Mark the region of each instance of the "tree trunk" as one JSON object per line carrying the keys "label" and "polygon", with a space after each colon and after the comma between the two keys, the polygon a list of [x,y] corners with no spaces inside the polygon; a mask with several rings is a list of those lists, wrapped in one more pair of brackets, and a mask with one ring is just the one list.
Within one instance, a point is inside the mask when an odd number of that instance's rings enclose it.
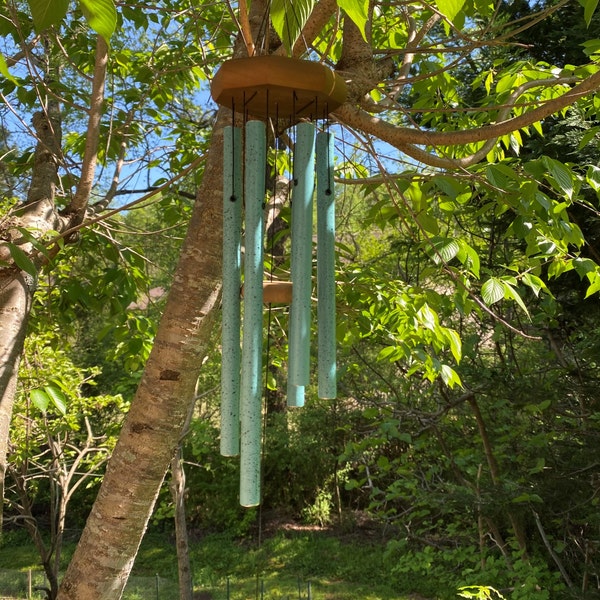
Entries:
{"label": "tree trunk", "polygon": [[4,488],[6,474],[9,434],[10,425],[15,397],[19,363],[23,348],[33,292],[32,278],[22,272],[15,274],[10,272],[5,274],[0,272],[0,533],[2,529]]}
{"label": "tree trunk", "polygon": [[2,528],[2,510],[10,425],[15,398],[19,364],[22,353],[33,296],[37,283],[36,278],[20,269],[13,261],[10,247],[18,247],[21,252],[32,257],[28,259],[34,269],[39,269],[42,257],[35,255],[31,243],[23,237],[21,230],[30,230],[37,237],[49,230],[59,231],[65,222],[55,211],[54,202],[61,134],[60,129],[60,117],[57,106],[51,104],[47,112],[36,113],[32,119],[38,140],[35,153],[32,179],[26,202],[10,217],[4,220],[0,234],[0,260],[10,265],[0,269],[0,494],[0,533]]}
{"label": "tree trunk", "polygon": [[189,549],[186,518],[185,501],[185,473],[183,465],[182,447],[181,444],[171,462],[171,490],[175,511],[174,519],[175,523],[179,592],[179,600],[192,600],[193,585],[189,555]]}
{"label": "tree trunk", "polygon": [[59,591],[59,600],[104,600],[120,598],[131,569],[167,468],[176,450],[194,392],[196,381],[204,355],[208,347],[221,287],[222,231],[222,129],[228,119],[228,111],[220,110],[215,126],[201,186],[165,310],[141,381],[111,459],[96,501]]}

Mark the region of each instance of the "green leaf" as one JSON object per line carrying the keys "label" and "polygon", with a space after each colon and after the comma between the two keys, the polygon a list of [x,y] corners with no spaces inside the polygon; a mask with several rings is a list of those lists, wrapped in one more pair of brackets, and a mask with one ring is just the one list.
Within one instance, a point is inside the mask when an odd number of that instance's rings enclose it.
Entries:
{"label": "green leaf", "polygon": [[507,298],[513,299],[521,308],[529,317],[529,313],[523,301],[518,292],[511,284],[506,281],[503,281],[504,291],[504,296]]}
{"label": "green leaf", "polygon": [[510,167],[504,164],[490,164],[485,169],[487,177],[490,183],[501,190],[517,190],[521,183],[521,179],[517,173]]}
{"label": "green leaf", "polygon": [[368,22],[369,0],[337,0],[338,5],[356,25],[360,31],[363,38],[367,41],[366,34],[366,26]]}
{"label": "green leaf", "polygon": [[547,291],[547,287],[543,280],[537,276],[530,273],[524,273],[522,279],[523,283],[531,288],[534,293],[536,297],[539,296],[540,291],[544,290]]}
{"label": "green leaf", "polygon": [[591,186],[594,191],[599,192],[600,190],[600,169],[594,165],[590,165],[587,170],[586,175],[586,182]]}
{"label": "green leaf", "polygon": [[504,298],[504,286],[502,282],[496,278],[492,277],[483,284],[481,291],[482,298],[485,304],[489,306],[500,300]]}
{"label": "green leaf", "polygon": [[436,0],[435,3],[438,9],[449,21],[453,21],[460,11],[465,4],[465,0]]}
{"label": "green leaf", "polygon": [[592,260],[588,258],[576,257],[578,258],[573,259],[572,264],[579,276],[582,277],[586,276],[590,273],[596,272],[598,265]]}
{"label": "green leaf", "polygon": [[31,12],[35,28],[39,32],[44,30],[53,25],[58,25],[63,19],[67,12],[69,0],[28,0],[28,4]]}
{"label": "green leaf", "polygon": [[35,389],[30,391],[30,397],[33,404],[43,413],[45,413],[50,401],[49,397],[43,389]]}
{"label": "green leaf", "polygon": [[117,22],[117,14],[114,2],[113,0],[79,0],[80,6],[88,24],[94,31],[104,38],[108,45],[110,39],[115,30]]}
{"label": "green leaf", "polygon": [[442,263],[448,263],[457,256],[460,250],[460,245],[455,239],[442,238],[437,240],[433,241],[435,252],[433,259],[436,264]]}
{"label": "green leaf", "polygon": [[530,493],[524,493],[512,499],[512,503],[543,503],[542,499],[539,495]]}
{"label": "green leaf", "polygon": [[290,55],[294,44],[299,37],[310,15],[315,4],[315,0],[295,0],[292,2],[288,0],[273,0],[271,4],[270,13],[272,23],[275,30],[287,51]]}
{"label": "green leaf", "polygon": [[0,56],[0,75],[14,83],[17,83],[16,80],[11,74],[8,69],[8,67],[5,59],[3,55],[1,53]]}
{"label": "green leaf", "polygon": [[590,286],[588,288],[586,292],[585,299],[596,293],[600,291],[600,277],[597,272],[593,272],[588,274],[588,278],[590,282]]}
{"label": "green leaf", "polygon": [[545,156],[541,158],[543,163],[556,183],[555,187],[558,191],[562,191],[570,200],[572,197],[574,192],[573,177],[570,170],[563,163]]}
{"label": "green leaf", "polygon": [[61,390],[57,387],[53,385],[48,385],[43,388],[49,398],[51,399],[53,404],[62,415],[65,415],[67,410],[66,400],[65,396]]}
{"label": "green leaf", "polygon": [[36,278],[38,274],[38,271],[35,265],[29,256],[19,247],[12,243],[8,243],[9,252],[17,267],[23,271],[24,271],[33,277]]}
{"label": "green leaf", "polygon": [[460,251],[458,255],[458,258],[465,267],[471,271],[475,277],[479,277],[480,267],[480,261],[479,256],[476,250],[467,244],[464,240],[460,240]]}
{"label": "green leaf", "polygon": [[436,219],[425,211],[423,211],[416,216],[416,220],[423,230],[434,235],[439,233],[439,225],[437,219]]}
{"label": "green leaf", "polygon": [[451,329],[446,329],[446,336],[450,344],[450,348],[453,355],[457,363],[460,362],[462,354],[462,347],[460,335],[455,330]]}
{"label": "green leaf", "polygon": [[462,383],[460,378],[456,371],[449,366],[444,364],[441,367],[440,373],[443,381],[448,387],[452,388],[456,385],[462,388]]}
{"label": "green leaf", "polygon": [[598,0],[579,0],[581,5],[584,7],[584,18],[587,26],[589,27],[593,16],[596,10],[598,4]]}
{"label": "green leaf", "polygon": [[582,137],[578,145],[578,149],[581,150],[588,145],[591,141],[595,139],[598,134],[600,127],[592,127],[585,132]]}

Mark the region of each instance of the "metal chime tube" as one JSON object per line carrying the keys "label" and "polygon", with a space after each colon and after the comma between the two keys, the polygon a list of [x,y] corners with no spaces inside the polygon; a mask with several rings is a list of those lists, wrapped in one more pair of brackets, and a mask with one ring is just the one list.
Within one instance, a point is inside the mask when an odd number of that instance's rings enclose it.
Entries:
{"label": "metal chime tube", "polygon": [[240,385],[240,301],[241,249],[242,193],[242,161],[241,129],[229,126],[224,128],[223,234],[223,279],[222,302],[222,349],[221,372],[221,428],[220,451],[223,456],[235,456],[239,454],[239,407]]}
{"label": "metal chime tube", "polygon": [[290,386],[305,386],[309,384],[310,368],[310,334],[312,278],[312,218],[314,183],[315,139],[315,124],[305,122],[297,125],[294,153],[294,186],[292,194],[292,218],[291,277],[293,282],[292,301],[290,313],[289,341],[288,390],[288,406],[301,406],[305,403],[303,390],[293,390]]}
{"label": "metal chime tube", "polygon": [[337,397],[336,372],[336,343],[335,266],[335,216],[333,166],[334,136],[328,132],[320,132],[317,136],[316,146],[317,182],[317,288],[318,301],[317,308],[318,332],[318,397],[325,399],[331,399]]}
{"label": "metal chime tube", "polygon": [[246,125],[245,150],[245,218],[244,302],[241,395],[240,403],[241,425],[240,464],[240,503],[244,506],[254,506],[260,504],[260,468],[262,428],[262,348],[263,334],[262,330],[263,312],[263,205],[265,196],[266,142],[266,131],[264,123],[257,121],[249,121]]}

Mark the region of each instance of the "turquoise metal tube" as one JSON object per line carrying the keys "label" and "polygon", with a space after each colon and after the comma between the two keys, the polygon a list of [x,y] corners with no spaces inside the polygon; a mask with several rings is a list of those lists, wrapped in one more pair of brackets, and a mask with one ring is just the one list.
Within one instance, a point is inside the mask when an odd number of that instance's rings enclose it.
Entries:
{"label": "turquoise metal tube", "polygon": [[317,181],[317,291],[318,302],[317,309],[318,333],[318,397],[325,399],[335,398],[337,394],[336,335],[335,229],[335,213],[333,168],[334,136],[327,132],[320,132],[317,136],[316,147]]}
{"label": "turquoise metal tube", "polygon": [[224,128],[223,183],[223,278],[222,301],[222,347],[221,370],[221,428],[220,451],[223,456],[235,456],[239,454],[240,435],[239,431],[240,425],[239,409],[240,395],[240,297],[241,275],[241,228],[243,199],[242,176],[242,149],[240,128],[228,126]]}
{"label": "turquoise metal tube", "polygon": [[262,121],[250,121],[246,123],[245,153],[245,247],[244,270],[244,307],[240,411],[241,417],[240,464],[240,503],[244,506],[254,506],[260,503],[260,481],[262,426],[262,393],[263,291],[263,204],[265,200],[266,140],[266,128]]}
{"label": "turquoise metal tube", "polygon": [[292,301],[290,316],[289,339],[288,382],[296,386],[305,386],[309,384],[310,368],[310,338],[312,275],[312,236],[315,146],[315,126],[311,123],[299,123],[296,128],[296,139],[294,151],[294,186],[292,194],[292,236],[291,259],[291,276],[293,284]]}
{"label": "turquoise metal tube", "polygon": [[298,386],[291,384],[288,379],[287,390],[287,407],[303,407],[305,403],[305,386]]}

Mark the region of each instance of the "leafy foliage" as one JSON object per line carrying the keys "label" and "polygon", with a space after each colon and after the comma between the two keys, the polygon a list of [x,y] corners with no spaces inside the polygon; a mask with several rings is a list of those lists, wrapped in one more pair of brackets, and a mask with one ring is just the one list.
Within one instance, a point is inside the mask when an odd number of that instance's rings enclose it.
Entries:
{"label": "leafy foliage", "polygon": [[[113,0],[79,0],[83,13],[91,28],[104,38],[108,42],[115,30],[117,18],[116,8]],[[69,5],[68,0],[27,0],[36,30],[41,32],[52,26],[59,25],[66,16]]]}

